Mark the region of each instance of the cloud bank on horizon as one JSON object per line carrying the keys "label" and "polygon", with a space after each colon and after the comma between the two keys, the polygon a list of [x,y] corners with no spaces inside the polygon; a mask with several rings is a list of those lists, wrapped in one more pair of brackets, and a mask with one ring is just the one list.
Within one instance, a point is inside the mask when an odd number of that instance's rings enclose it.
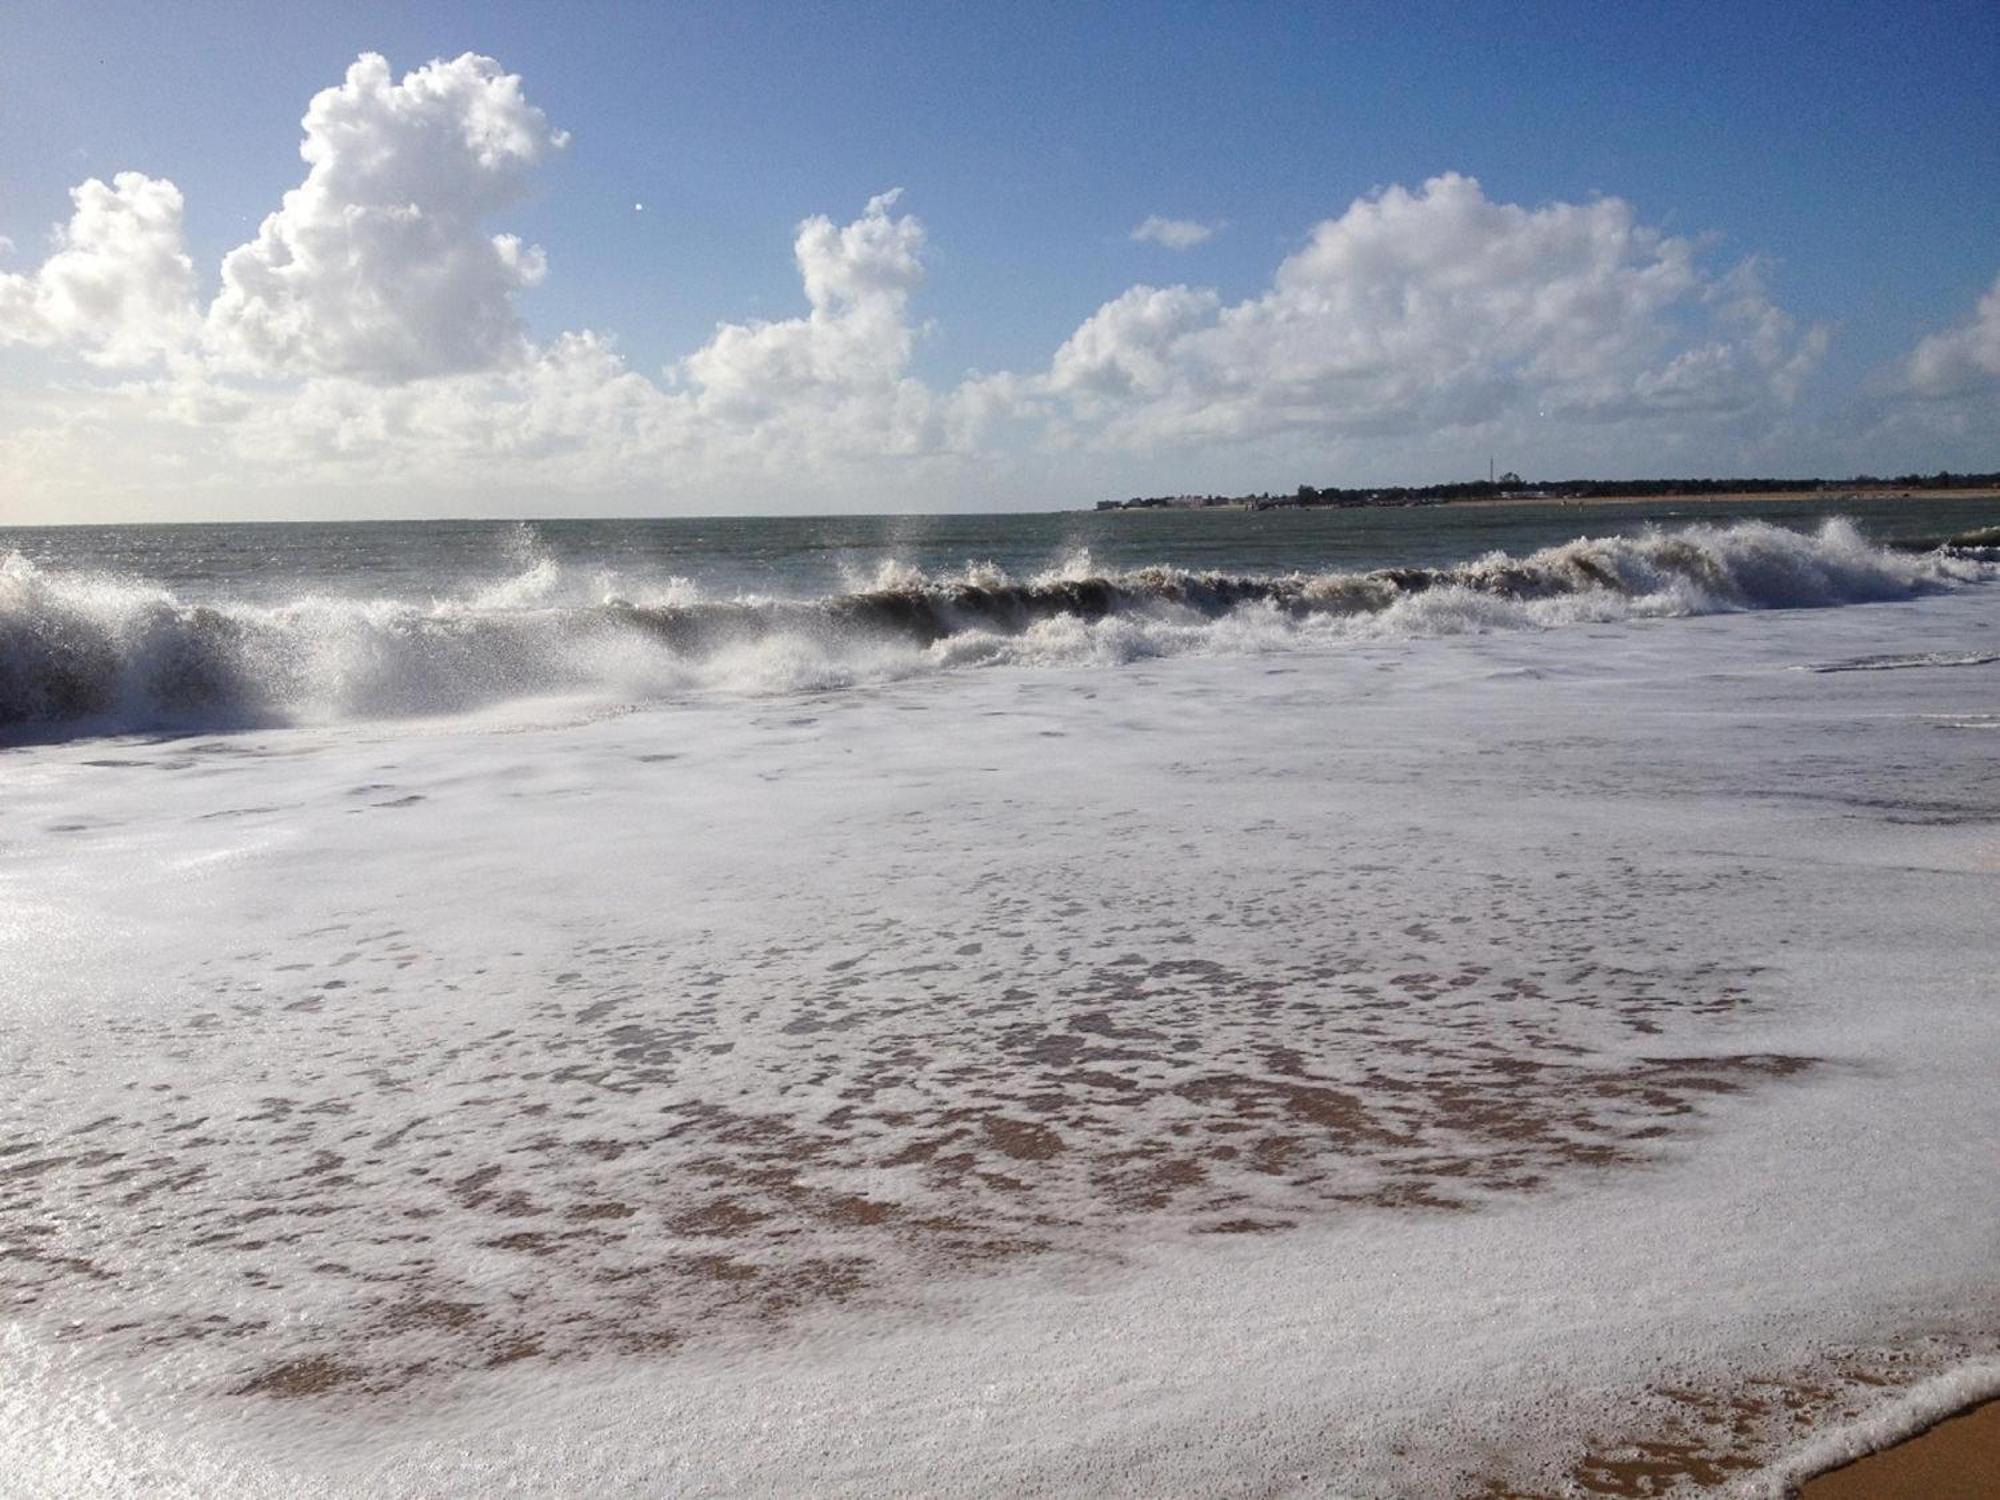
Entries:
{"label": "cloud bank on horizon", "polygon": [[[517,300],[552,271],[544,254],[497,223],[568,141],[497,61],[470,53],[395,77],[384,57],[366,53],[308,105],[300,151],[308,171],[248,241],[222,256],[214,294],[204,300],[175,183],[130,171],[82,183],[39,268],[0,275],[0,344],[41,349],[60,372],[0,430],[0,487],[42,520],[131,512],[133,502],[240,513],[245,489],[335,498],[360,513],[523,510],[944,507],[969,503],[1073,503],[1146,462],[1205,462],[1326,481],[1348,464],[1418,464],[1442,434],[1456,451],[1534,447],[1601,470],[1638,462],[1695,473],[1745,464],[1790,426],[1831,338],[1775,304],[1759,259],[1711,268],[1698,241],[1648,225],[1618,197],[1528,207],[1491,200],[1476,179],[1447,170],[1415,187],[1386,186],[1314,225],[1256,293],[1232,302],[1205,286],[1134,284],[1089,315],[1039,369],[971,374],[943,387],[913,373],[928,231],[890,189],[843,225],[820,213],[799,223],[793,248],[805,306],[791,318],[717,325],[709,342],[655,373],[631,368],[608,333],[583,328],[535,343]],[[1924,337],[1880,382],[1873,420],[1885,434],[1966,433],[2000,413],[2000,280],[1965,324]],[[1221,226],[1153,216],[1130,238],[1187,250]]]}

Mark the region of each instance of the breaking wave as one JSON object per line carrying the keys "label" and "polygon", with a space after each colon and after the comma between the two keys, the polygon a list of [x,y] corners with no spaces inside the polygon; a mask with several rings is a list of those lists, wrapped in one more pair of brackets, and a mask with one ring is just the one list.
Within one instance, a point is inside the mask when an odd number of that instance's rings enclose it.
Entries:
{"label": "breaking wave", "polygon": [[586,584],[539,557],[503,584],[428,604],[316,594],[277,604],[189,602],[144,579],[40,568],[17,552],[0,561],[0,731],[16,738],[458,712],[517,697],[583,693],[632,701],[706,690],[758,693],[830,688],[985,663],[1090,664],[1192,652],[1246,652],[1342,640],[1400,638],[1768,608],[1819,607],[1889,600],[2000,578],[2000,564],[1978,547],[1911,552],[1871,544],[1848,522],[1834,519],[1809,535],[1753,521],[1575,541],[1518,557],[1499,552],[1451,567],[1239,575],[1159,566],[1103,572],[1082,554],[1043,574],[1018,580],[987,564],[936,577],[893,563],[839,593],[813,599],[709,598],[680,578],[636,598],[622,597],[609,578]]}

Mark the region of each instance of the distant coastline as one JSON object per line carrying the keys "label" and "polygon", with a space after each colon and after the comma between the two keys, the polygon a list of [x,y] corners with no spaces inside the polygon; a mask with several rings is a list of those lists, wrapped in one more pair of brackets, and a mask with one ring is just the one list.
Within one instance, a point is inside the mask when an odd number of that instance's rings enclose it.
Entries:
{"label": "distant coastline", "polygon": [[1340,509],[1537,504],[1605,505],[1645,501],[1715,503],[1843,498],[1878,500],[1905,498],[2000,498],[2000,473],[1940,473],[1929,475],[1908,475],[1887,479],[1866,475],[1840,480],[1770,478],[1524,481],[1510,473],[1497,479],[1417,487],[1391,486],[1368,489],[1319,488],[1303,485],[1290,494],[1198,495],[1188,494],[1098,501],[1094,511]]}
{"label": "distant coastline", "polygon": [[1836,484],[1787,490],[1735,490],[1719,492],[1668,491],[1641,495],[1621,495],[1594,493],[1580,495],[1516,496],[1454,500],[1441,503],[1454,507],[1470,507],[1557,503],[1584,506],[1604,506],[1642,501],[1706,504],[1839,499],[1872,500],[1918,499],[2000,499],[2000,482],[1947,487],[1923,488],[1894,485],[1868,486]]}

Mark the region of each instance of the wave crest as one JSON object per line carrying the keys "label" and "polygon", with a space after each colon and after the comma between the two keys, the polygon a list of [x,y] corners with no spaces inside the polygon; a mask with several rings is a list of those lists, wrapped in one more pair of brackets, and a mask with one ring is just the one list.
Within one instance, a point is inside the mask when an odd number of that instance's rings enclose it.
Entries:
{"label": "wave crest", "polygon": [[1592,621],[1886,601],[2000,577],[2000,564],[1968,551],[1903,552],[1870,544],[1850,523],[1835,519],[1809,535],[1753,521],[1574,541],[1519,557],[1499,552],[1451,567],[1245,575],[1159,565],[1100,572],[1083,553],[1022,581],[985,562],[942,577],[890,562],[843,592],[814,599],[704,600],[690,581],[676,578],[644,604],[608,597],[608,584],[582,590],[546,557],[525,558],[517,576],[468,596],[424,605],[314,594],[276,605],[190,603],[145,580],[41,569],[17,552],[0,561],[0,729],[95,733],[463,711],[489,702],[540,694],[583,692],[635,700],[700,689],[764,692],[833,687],[976,664],[1113,662],[1179,652],[1260,650],[1343,639],[1436,635]]}

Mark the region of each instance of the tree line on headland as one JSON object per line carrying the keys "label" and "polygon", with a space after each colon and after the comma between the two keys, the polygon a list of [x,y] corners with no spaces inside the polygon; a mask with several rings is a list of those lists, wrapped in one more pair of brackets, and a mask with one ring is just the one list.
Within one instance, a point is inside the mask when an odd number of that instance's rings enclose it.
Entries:
{"label": "tree line on headland", "polygon": [[1578,479],[1529,482],[1510,472],[1492,480],[1429,485],[1358,488],[1299,486],[1293,494],[1177,495],[1099,501],[1096,510],[1194,509],[1221,508],[1253,509],[1431,505],[1484,500],[1553,501],[1584,499],[1641,499],[1665,496],[1780,494],[1820,492],[1953,490],[2000,488],[2000,472],[1960,473],[1944,470],[1929,475],[1911,474],[1887,478],[1867,474],[1838,480],[1815,478],[1664,478],[1629,480]]}

